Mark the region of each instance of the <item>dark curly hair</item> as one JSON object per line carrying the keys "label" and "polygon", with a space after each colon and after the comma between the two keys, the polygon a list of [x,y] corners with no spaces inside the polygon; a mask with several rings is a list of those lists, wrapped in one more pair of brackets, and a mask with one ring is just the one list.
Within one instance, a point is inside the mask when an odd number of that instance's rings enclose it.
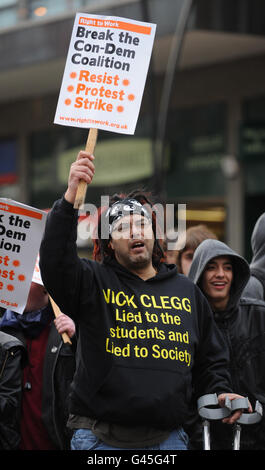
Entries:
{"label": "dark curly hair", "polygon": [[[152,260],[154,267],[158,267],[161,262],[164,261],[164,253],[160,244],[161,236],[157,238],[156,234],[159,234],[159,229],[156,214],[152,209],[154,202],[150,193],[139,190],[135,190],[127,194],[122,193],[120,194],[115,194],[110,197],[110,207],[116,202],[121,201],[126,198],[134,199],[140,202],[147,209],[151,216],[153,232],[155,235],[155,239],[153,251]],[[97,212],[97,219],[95,222],[97,230],[97,236],[93,240],[94,244],[93,257],[94,260],[101,262],[107,257],[114,258],[115,256],[114,252],[109,243],[110,239],[101,238],[101,234],[107,232],[103,230],[106,229],[107,218],[105,217],[108,207],[100,207]]]}

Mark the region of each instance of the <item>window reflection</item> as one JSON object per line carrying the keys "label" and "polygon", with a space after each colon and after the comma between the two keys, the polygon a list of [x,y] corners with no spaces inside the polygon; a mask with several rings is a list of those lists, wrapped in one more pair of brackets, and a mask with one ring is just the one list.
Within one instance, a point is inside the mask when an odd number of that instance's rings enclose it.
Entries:
{"label": "window reflection", "polygon": [[29,13],[29,17],[32,19],[40,19],[44,17],[55,15],[63,12],[67,12],[67,10],[71,5],[73,3],[68,0],[56,0],[56,2],[49,0],[30,0],[28,5]]}
{"label": "window reflection", "polygon": [[0,28],[4,28],[10,26],[11,26],[17,22],[17,0],[2,0],[0,3]]}
{"label": "window reflection", "polygon": [[119,0],[53,0],[0,0],[0,29],[12,26],[21,21],[30,20],[34,20],[38,21],[44,18],[77,11],[84,7],[91,5],[97,6],[108,3],[113,4],[118,3]]}

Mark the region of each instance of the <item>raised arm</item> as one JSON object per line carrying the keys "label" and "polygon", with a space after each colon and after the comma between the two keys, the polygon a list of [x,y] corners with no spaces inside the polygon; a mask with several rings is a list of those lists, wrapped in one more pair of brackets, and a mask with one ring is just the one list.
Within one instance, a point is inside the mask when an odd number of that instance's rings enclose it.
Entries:
{"label": "raised arm", "polygon": [[[68,181],[68,186],[64,196],[60,200],[56,201],[48,215],[43,238],[40,249],[40,267],[42,279],[45,286],[51,296],[63,312],[67,311],[71,317],[75,317],[78,312],[81,292],[80,289],[84,270],[89,271],[89,266],[82,260],[78,256],[76,242],[77,234],[78,212],[73,206],[78,186],[80,180],[84,180],[87,184],[91,183],[95,171],[93,161],[94,157],[86,152],[80,151],[75,162],[71,166]],[[87,282],[89,281],[89,276],[86,276]]]}

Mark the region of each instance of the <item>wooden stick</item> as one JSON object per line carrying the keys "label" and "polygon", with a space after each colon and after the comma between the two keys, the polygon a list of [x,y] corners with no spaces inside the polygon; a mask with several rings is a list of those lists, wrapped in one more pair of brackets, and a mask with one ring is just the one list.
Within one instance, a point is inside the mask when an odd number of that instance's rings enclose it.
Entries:
{"label": "wooden stick", "polygon": [[[62,313],[58,306],[57,305],[51,297],[50,295],[49,297],[54,313],[55,317],[57,317]],[[66,343],[72,344],[72,343],[67,333],[62,333],[62,337],[65,344]]]}
{"label": "wooden stick", "polygon": [[[80,181],[78,187],[74,205],[74,208],[77,209],[84,203],[86,194],[87,187],[87,183],[84,181]],[[98,129],[94,128],[90,128],[86,144],[85,151],[89,153],[91,156],[94,152],[94,149],[96,144],[98,132]]]}

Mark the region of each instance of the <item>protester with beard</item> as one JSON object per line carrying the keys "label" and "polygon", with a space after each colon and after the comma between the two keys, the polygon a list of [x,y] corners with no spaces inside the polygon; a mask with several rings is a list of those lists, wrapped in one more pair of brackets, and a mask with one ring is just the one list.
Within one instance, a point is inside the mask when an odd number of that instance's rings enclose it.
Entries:
{"label": "protester with beard", "polygon": [[[73,206],[79,182],[91,183],[95,169],[93,162],[94,157],[81,150],[70,170],[67,190],[63,197],[55,203],[48,216],[45,231],[40,250],[40,265],[42,278],[49,292],[61,309],[71,315],[78,327],[77,368],[71,392],[69,426],[73,430],[72,449],[80,450],[91,449],[188,449],[187,436],[183,428],[189,409],[192,392],[199,396],[207,392],[217,392],[221,406],[227,394],[233,399],[237,397],[232,391],[227,370],[228,352],[213,319],[208,303],[197,287],[186,277],[178,274],[175,265],[166,265],[163,261],[163,253],[158,242],[155,214],[149,201],[144,194],[135,193],[111,199],[109,208],[100,212],[98,223],[98,236],[95,242],[95,261],[78,258],[76,243],[78,212]],[[226,419],[232,424],[240,415],[238,411]]]}

